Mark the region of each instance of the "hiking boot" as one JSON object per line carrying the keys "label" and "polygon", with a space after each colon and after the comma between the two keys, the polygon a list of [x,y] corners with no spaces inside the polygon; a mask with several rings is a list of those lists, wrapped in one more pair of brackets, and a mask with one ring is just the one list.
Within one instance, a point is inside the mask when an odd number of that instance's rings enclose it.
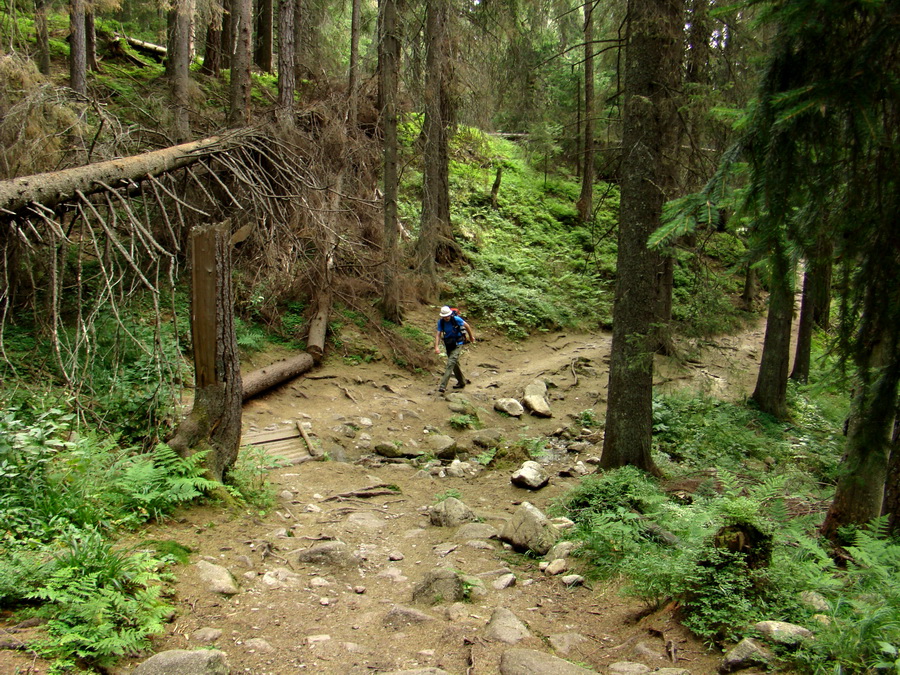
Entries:
{"label": "hiking boot", "polygon": [[444,393],[445,391],[445,387],[439,387],[437,391],[440,393]]}
{"label": "hiking boot", "polygon": [[457,383],[453,385],[453,388],[456,389],[461,389],[465,388],[466,384],[464,382],[462,383]]}

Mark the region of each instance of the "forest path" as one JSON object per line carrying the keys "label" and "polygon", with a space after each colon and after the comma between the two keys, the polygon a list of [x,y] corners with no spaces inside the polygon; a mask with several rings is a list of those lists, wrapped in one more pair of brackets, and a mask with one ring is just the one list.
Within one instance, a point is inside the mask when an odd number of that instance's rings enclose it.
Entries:
{"label": "forest path", "polygon": [[[509,479],[521,460],[501,462],[473,477],[454,477],[374,455],[370,447],[383,440],[426,451],[434,434],[467,437],[450,426],[449,400],[435,391],[441,372],[413,375],[384,360],[354,366],[334,357],[320,368],[244,405],[244,436],[294,427],[300,420],[333,461],[303,463],[272,470],[266,475],[277,493],[275,508],[266,513],[215,506],[192,507],[129,538],[128,545],[150,540],[172,540],[192,550],[190,563],[173,569],[175,618],[154,642],[154,650],[215,648],[226,652],[233,673],[355,675],[437,667],[453,675],[499,674],[502,655],[512,648],[531,649],[607,674],[609,664],[629,661],[655,668],[682,668],[694,675],[714,674],[721,660],[679,626],[670,607],[646,616],[644,604],[619,594],[616,582],[591,582],[571,587],[540,570],[540,559],[511,552],[490,534],[500,529],[524,500],[547,513],[555,499],[576,485],[579,478],[559,476],[560,469],[600,454],[599,433],[587,437],[581,453],[551,453],[541,460],[552,480],[537,492],[513,486]],[[610,339],[609,333],[552,332],[519,343],[482,333],[460,361],[470,383],[463,392],[485,427],[498,430],[507,441],[547,436],[566,426],[578,434],[586,410],[593,409],[597,420],[604,419]],[[739,335],[720,338],[694,350],[685,360],[657,358],[657,382],[662,388],[689,387],[730,399],[748,395],[755,376],[765,323],[758,322]],[[428,572],[442,566],[476,578],[484,585],[464,602],[423,606],[412,603],[413,589]],[[525,386],[538,376],[548,382],[552,419],[504,417],[492,409],[496,398],[521,398]],[[474,510],[480,522],[456,529],[430,525],[428,508],[450,492]],[[227,568],[240,587],[233,596],[212,592],[197,563],[204,561]],[[321,563],[300,562],[298,552],[334,539],[346,543],[349,557]],[[500,607],[510,611],[527,627],[515,645],[497,638],[491,619]],[[407,320],[431,334],[437,313],[422,311]],[[109,672],[124,675],[140,660],[134,658]],[[373,497],[346,494],[385,484]],[[494,583],[510,572],[516,584],[502,589]],[[258,368],[279,355],[269,354],[246,367]],[[578,558],[568,558],[569,573],[580,573]],[[47,672],[33,662],[25,672]],[[423,616],[404,613],[414,606]]]}
{"label": "forest path", "polygon": [[[499,530],[523,500],[545,511],[579,479],[559,477],[559,469],[599,453],[600,446],[545,459],[551,484],[535,493],[512,485],[509,477],[519,462],[484,471],[475,477],[453,477],[420,471],[407,462],[391,463],[371,455],[370,446],[383,439],[426,450],[433,433],[462,436],[451,427],[447,399],[436,392],[440,372],[414,376],[384,360],[351,366],[336,358],[317,370],[248,403],[243,411],[246,435],[307,422],[310,436],[336,461],[304,463],[271,471],[268,476],[278,492],[278,507],[265,515],[206,507],[187,510],[179,520],[153,527],[143,537],[174,540],[193,549],[192,562],[204,559],[226,567],[239,581],[241,591],[230,598],[210,592],[194,564],[178,568],[175,599],[179,615],[155,645],[157,650],[214,646],[226,652],[234,673],[277,674],[300,672],[345,675],[433,667],[458,675],[499,673],[501,656],[511,645],[488,637],[488,623],[497,607],[509,608],[528,628],[528,635],[516,645],[560,656],[604,673],[611,662],[638,661],[652,668],[678,666],[696,675],[715,672],[720,660],[682,630],[667,610],[641,618],[643,604],[617,594],[617,584],[597,582],[571,588],[539,570],[539,560],[510,552],[484,533],[431,526],[426,509],[451,490],[476,512],[482,524]],[[549,435],[562,427],[580,428],[574,419],[590,408],[601,421],[605,412],[610,333],[553,332],[520,342],[482,333],[461,360],[470,385],[462,392],[486,427],[499,429],[506,440]],[[662,388],[689,387],[730,399],[745,396],[753,386],[765,324],[759,321],[740,335],[722,337],[694,350],[685,361],[657,357],[657,382]],[[464,603],[417,607],[430,618],[419,623],[393,620],[392,609],[412,606],[412,589],[435,567],[448,567],[483,580],[485,592]],[[551,419],[505,417],[492,410],[495,398],[521,397],[525,386],[539,376],[550,384]],[[300,563],[295,552],[334,538],[363,558],[349,565]],[[397,493],[365,498],[337,496],[384,483],[396,487]],[[430,334],[436,317],[424,310],[407,319]],[[516,575],[516,585],[497,591],[492,585],[505,571]],[[675,664],[667,655],[666,644],[677,647]],[[578,572],[578,559],[568,559],[573,571]]]}

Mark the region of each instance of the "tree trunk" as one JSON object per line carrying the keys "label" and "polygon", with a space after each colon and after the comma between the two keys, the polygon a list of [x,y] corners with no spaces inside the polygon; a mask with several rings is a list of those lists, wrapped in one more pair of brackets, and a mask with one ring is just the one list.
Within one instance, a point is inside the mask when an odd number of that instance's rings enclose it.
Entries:
{"label": "tree trunk", "polygon": [[[332,223],[322,232],[318,260],[318,267],[313,294],[315,311],[310,321],[307,343],[307,352],[319,363],[323,357],[329,319],[333,301],[335,254],[337,247],[337,233],[339,229],[337,223]],[[336,215],[339,211],[343,180],[343,167],[337,175],[336,184],[331,194],[330,212]]]}
{"label": "tree trunk", "polygon": [[205,75],[216,78],[220,77],[222,66],[222,19],[214,17],[207,26],[203,62],[199,72]]}
{"label": "tree trunk", "polygon": [[830,326],[831,293],[834,252],[834,246],[832,241],[826,237],[822,237],[817,243],[815,253],[809,264],[809,270],[811,274],[811,280],[810,299],[812,307],[812,321],[815,326],[823,330],[828,330]]}
{"label": "tree trunk", "polygon": [[384,197],[384,255],[382,312],[385,319],[397,324],[402,322],[399,275],[398,170],[398,124],[397,101],[401,51],[398,32],[396,0],[381,0],[379,68],[379,98],[383,103],[382,121],[384,152],[383,183]]}
{"label": "tree trunk", "polygon": [[130,182],[139,183],[149,175],[156,176],[194,163],[214,152],[220,152],[239,145],[247,133],[225,137],[213,137],[135,156],[95,163],[89,165],[13,179],[0,182],[0,209],[9,212],[18,212],[32,203],[40,203],[47,207],[75,199],[80,192],[86,195],[105,189],[101,183],[108,185],[119,185]]}
{"label": "tree trunk", "polygon": [[85,40],[86,62],[87,69],[93,72],[99,72],[100,68],[97,53],[97,46],[95,22],[94,13],[86,11],[85,16]]}
{"label": "tree trunk", "polygon": [[741,296],[742,304],[745,310],[752,311],[753,308],[759,295],[759,283],[757,273],[752,261],[747,263],[745,273],[745,279],[743,291]]}
{"label": "tree trunk", "polygon": [[87,92],[86,77],[87,67],[85,13],[85,0],[71,0],[70,7],[70,86],[72,90],[81,95],[86,96]]}
{"label": "tree trunk", "polygon": [[274,34],[274,17],[273,0],[257,0],[256,35],[255,64],[264,72],[269,73],[273,72]]}
{"label": "tree trunk", "polygon": [[606,431],[600,467],[605,470],[631,464],[654,474],[659,474],[651,456],[653,351],[652,329],[657,317],[657,276],[661,262],[658,254],[647,247],[648,236],[659,226],[665,195],[663,189],[668,172],[664,159],[675,150],[665,146],[671,130],[666,129],[671,92],[659,84],[668,82],[680,54],[681,13],[679,4],[670,0],[631,0],[628,4],[629,25],[626,48],[620,224]]}
{"label": "tree trunk", "polygon": [[503,165],[497,167],[494,183],[493,181],[490,197],[492,210],[499,210],[498,197],[502,179]]}
{"label": "tree trunk", "polygon": [[439,251],[453,247],[449,208],[449,156],[448,145],[450,110],[447,70],[447,32],[448,6],[439,0],[429,0],[426,11],[426,71],[424,132],[425,146],[423,154],[424,172],[422,210],[420,232],[416,247],[419,268],[424,280],[423,293],[424,297],[432,297],[436,291],[437,280],[435,262],[440,258],[445,262],[455,259],[453,255],[442,256]]}
{"label": "tree trunk", "polygon": [[35,0],[35,16],[36,48],[39,71],[46,76],[50,75],[51,62],[50,57],[49,36],[47,20],[47,12],[49,4],[49,0]]}
{"label": "tree trunk", "polygon": [[888,475],[884,487],[884,503],[881,508],[881,515],[887,516],[889,530],[894,533],[900,532],[900,406],[894,412],[894,432],[891,438],[891,444],[890,461],[888,465]]}
{"label": "tree trunk", "polygon": [[789,379],[805,384],[809,378],[811,357],[813,326],[812,291],[812,274],[807,270],[804,274],[804,278],[797,341],[793,366]]}
{"label": "tree trunk", "polygon": [[774,245],[770,288],[769,307],[761,361],[756,386],[751,398],[762,411],[771,415],[780,420],[786,419],[788,415],[786,395],[790,354],[790,342],[794,300],[791,281],[793,272],[780,242]]}
{"label": "tree trunk", "polygon": [[250,101],[251,79],[250,75],[251,59],[252,15],[252,0],[231,0],[232,12],[232,31],[234,48],[231,59],[231,71],[230,102],[227,122],[231,126],[247,126],[250,121]]}
{"label": "tree trunk", "polygon": [[294,28],[296,16],[296,0],[280,0],[279,8],[278,31],[279,44],[278,55],[278,108],[277,117],[284,128],[290,128],[294,127],[294,101],[296,89],[295,49],[294,42],[295,37]]}
{"label": "tree trunk", "polygon": [[864,355],[865,362],[858,363],[860,383],[854,400],[847,432],[846,447],[834,498],[821,529],[822,535],[839,544],[838,528],[849,525],[862,526],[881,515],[888,475],[888,458],[891,447],[894,418],[897,408],[897,391],[900,380],[900,361],[898,357],[897,326],[885,328],[880,340]]}
{"label": "tree trunk", "polygon": [[195,393],[192,411],[169,442],[170,446],[184,457],[207,450],[204,462],[208,477],[220,482],[237,459],[241,434],[242,387],[235,331],[231,288],[230,233],[226,223],[194,229],[192,233],[192,318],[191,322],[195,370]]}
{"label": "tree trunk", "polygon": [[584,123],[583,145],[584,169],[582,176],[581,191],[577,206],[579,217],[582,223],[586,223],[592,218],[593,212],[594,152],[594,134],[593,111],[594,98],[593,21],[593,0],[588,0],[584,5]]}
{"label": "tree trunk", "polygon": [[168,49],[169,55],[171,85],[174,108],[175,136],[178,142],[185,142],[191,137],[189,114],[190,106],[189,95],[192,21],[193,13],[193,0],[177,0],[174,10],[175,17],[171,42]]}
{"label": "tree trunk", "polygon": [[350,129],[356,129],[358,114],[358,88],[359,72],[358,55],[359,49],[361,0],[352,0],[350,47],[348,92],[348,125]]}
{"label": "tree trunk", "polygon": [[885,487],[884,501],[881,514],[887,517],[889,530],[895,534],[900,534],[900,409],[895,414],[894,428],[892,437],[887,479]]}
{"label": "tree trunk", "polygon": [[224,69],[230,69],[232,64],[232,60],[235,47],[235,42],[234,17],[232,13],[234,10],[234,0],[223,0],[225,5],[222,18],[221,39],[221,67]]}

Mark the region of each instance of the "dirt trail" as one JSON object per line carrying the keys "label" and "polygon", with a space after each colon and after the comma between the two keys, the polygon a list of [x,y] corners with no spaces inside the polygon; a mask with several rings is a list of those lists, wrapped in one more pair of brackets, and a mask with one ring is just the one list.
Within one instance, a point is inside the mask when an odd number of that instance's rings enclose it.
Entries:
{"label": "dirt trail", "polygon": [[[447,399],[436,392],[439,373],[414,376],[384,361],[353,366],[335,358],[317,371],[246,404],[244,414],[245,434],[285,428],[302,419],[333,460],[275,469],[268,475],[278,494],[276,509],[266,514],[209,507],[191,508],[175,519],[140,532],[141,539],[173,540],[192,549],[191,563],[175,569],[175,618],[153,645],[156,651],[213,647],[226,651],[234,673],[281,674],[302,672],[349,675],[437,666],[455,675],[498,673],[501,654],[512,645],[486,639],[486,625],[496,607],[508,608],[528,627],[530,635],[515,646],[557,655],[604,673],[613,662],[636,661],[653,668],[678,666],[696,675],[715,672],[720,659],[680,629],[668,610],[641,618],[642,605],[618,595],[615,583],[590,583],[570,588],[539,570],[539,560],[508,551],[495,538],[430,525],[426,509],[441,495],[455,490],[485,524],[498,530],[523,500],[545,510],[579,479],[558,477],[560,467],[599,453],[599,445],[549,462],[550,485],[534,493],[511,485],[512,466],[488,470],[473,478],[444,477],[409,464],[373,460],[370,446],[383,439],[425,449],[434,433],[453,435]],[[592,407],[601,420],[605,409],[610,334],[551,333],[519,344],[490,334],[468,349],[461,362],[470,384],[463,392],[485,426],[499,429],[505,439],[534,438],[574,424],[574,417]],[[658,363],[660,387],[691,386],[723,396],[744,396],[754,374],[762,333],[758,327],[739,338],[727,338],[699,352],[685,367],[661,358]],[[389,620],[395,606],[412,606],[412,589],[432,568],[447,567],[480,578],[485,588],[463,603],[419,607],[431,620],[399,625]],[[549,382],[552,419],[509,418],[492,411],[495,398],[521,396],[525,385],[538,376]],[[345,567],[298,562],[298,551],[333,538],[345,542],[361,559]],[[238,581],[241,591],[230,597],[211,592],[194,563],[204,560],[226,567]],[[338,496],[370,485],[396,485],[396,492],[366,498]],[[498,591],[492,583],[506,571],[517,577],[514,586]],[[432,311],[409,318],[412,323],[429,330],[434,320]],[[135,660],[114,671],[126,673]],[[675,647],[676,662],[666,655]]]}

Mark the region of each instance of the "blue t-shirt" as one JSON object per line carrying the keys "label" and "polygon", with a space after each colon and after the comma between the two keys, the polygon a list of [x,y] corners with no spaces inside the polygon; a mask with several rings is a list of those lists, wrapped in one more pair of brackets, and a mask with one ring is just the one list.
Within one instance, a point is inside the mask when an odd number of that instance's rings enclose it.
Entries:
{"label": "blue t-shirt", "polygon": [[443,333],[443,339],[446,346],[457,346],[465,343],[465,339],[464,320],[458,316],[452,315],[448,317],[439,319],[437,325],[437,331]]}

